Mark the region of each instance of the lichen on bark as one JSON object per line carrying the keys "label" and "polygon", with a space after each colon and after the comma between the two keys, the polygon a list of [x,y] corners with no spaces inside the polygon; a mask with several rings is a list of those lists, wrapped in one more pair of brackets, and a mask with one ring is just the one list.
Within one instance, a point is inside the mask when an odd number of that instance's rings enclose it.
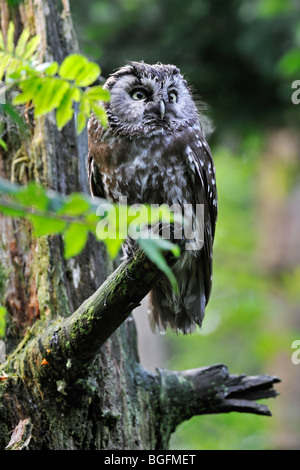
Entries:
{"label": "lichen on bark", "polygon": [[[138,355],[135,324],[130,314],[161,274],[140,250],[133,258],[125,261],[112,275],[112,264],[101,244],[90,236],[85,250],[72,261],[64,260],[62,238],[56,235],[35,240],[29,223],[0,217],[0,223],[4,241],[0,247],[2,265],[1,272],[5,273],[5,300],[9,316],[8,341],[8,360],[0,369],[0,449],[7,447],[11,438],[11,430],[15,430],[13,446],[20,444],[23,448],[55,450],[64,449],[167,449],[170,436],[178,424],[196,413],[239,411],[268,414],[266,407],[259,406],[253,399],[251,393],[257,398],[276,395],[272,386],[279,379],[266,376],[253,378],[230,376],[226,367],[220,365],[192,371],[158,371],[154,375],[140,366]],[[30,163],[28,177],[64,194],[87,190],[85,166],[86,150],[84,137],[76,135],[74,120],[59,133],[52,114],[36,121],[30,129],[31,135],[26,151]],[[29,26],[32,34],[41,33],[41,57],[46,60],[56,59],[60,64],[66,55],[78,51],[67,1],[25,0],[14,10],[13,17],[19,34],[24,26]],[[8,132],[8,151],[0,150],[0,175],[9,178],[11,164],[16,150],[20,148],[20,138]],[[3,0],[0,4],[0,19],[5,31],[10,13]]]}

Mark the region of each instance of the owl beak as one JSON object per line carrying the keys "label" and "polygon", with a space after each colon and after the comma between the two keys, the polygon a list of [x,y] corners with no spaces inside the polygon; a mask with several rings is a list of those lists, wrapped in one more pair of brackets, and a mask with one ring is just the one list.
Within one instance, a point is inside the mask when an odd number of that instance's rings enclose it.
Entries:
{"label": "owl beak", "polygon": [[160,100],[160,113],[162,121],[165,115],[165,104],[164,100]]}

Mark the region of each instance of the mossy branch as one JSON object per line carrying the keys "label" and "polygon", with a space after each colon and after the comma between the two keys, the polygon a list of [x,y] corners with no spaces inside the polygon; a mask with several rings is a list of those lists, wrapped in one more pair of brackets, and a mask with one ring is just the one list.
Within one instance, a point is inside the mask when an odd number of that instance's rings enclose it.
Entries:
{"label": "mossy branch", "polygon": [[[85,301],[70,317],[58,320],[50,324],[44,333],[39,333],[39,337],[26,341],[22,347],[17,349],[8,361],[17,373],[41,380],[46,380],[48,384],[61,380],[71,381],[81,376],[86,368],[94,358],[103,344],[125,320],[152,288],[153,284],[163,273],[150,261],[142,250],[137,250],[131,258],[124,261],[107,279],[92,296]],[[16,361],[16,356],[20,357],[23,356],[21,361]]]}
{"label": "mossy branch", "polygon": [[159,370],[156,377],[157,387],[159,391],[159,404],[162,417],[159,424],[161,428],[160,434],[165,440],[159,443],[159,448],[163,450],[168,442],[171,434],[180,423],[196,415],[236,412],[248,413],[267,416],[272,416],[267,406],[256,402],[258,400],[278,396],[272,385],[280,382],[280,378],[267,375],[256,376],[236,375],[230,375],[226,366],[222,364],[217,364],[212,366],[182,371],[175,371]]}
{"label": "mossy branch", "polygon": [[[10,358],[7,364],[14,365],[14,372],[27,380],[31,380],[39,386],[57,389],[62,384],[67,387],[75,380],[83,376],[87,368],[105,342],[123,322],[151,289],[153,285],[162,274],[155,265],[150,262],[143,251],[137,250],[132,258],[124,261],[93,295],[89,298],[69,317],[52,323],[43,334],[38,335],[32,334],[32,340],[27,340]],[[267,406],[256,403],[258,399],[273,397],[277,395],[272,385],[280,381],[277,377],[271,377],[266,375],[251,377],[243,375],[230,375],[225,365],[216,365],[211,367],[182,371],[160,371],[154,376],[146,373],[151,383],[152,390],[157,392],[159,406],[163,412],[162,426],[166,427],[166,434],[171,433],[180,422],[197,414],[223,413],[233,411],[270,415]],[[149,387],[149,380],[145,380],[144,386]],[[145,371],[142,374],[145,379]],[[172,263],[174,259],[168,261]]]}
{"label": "mossy branch", "polygon": [[[252,413],[263,415],[272,415],[265,405],[256,403],[256,400],[273,397],[277,397],[277,392],[272,388],[274,384],[280,382],[280,378],[267,375],[256,376],[236,375],[230,375],[226,366],[222,364],[217,364],[212,366],[176,372],[177,371],[159,371],[160,381],[166,384],[164,398],[163,400],[165,409],[172,408],[176,409],[181,422],[184,415],[186,420],[196,414],[211,414],[235,411]],[[177,392],[175,395],[172,390]]]}

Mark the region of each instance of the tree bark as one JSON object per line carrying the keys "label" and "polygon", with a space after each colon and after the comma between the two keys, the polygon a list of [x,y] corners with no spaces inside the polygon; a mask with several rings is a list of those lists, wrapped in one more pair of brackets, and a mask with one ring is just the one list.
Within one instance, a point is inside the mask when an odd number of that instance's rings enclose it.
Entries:
{"label": "tree bark", "polygon": [[[59,236],[33,238],[30,224],[25,221],[0,217],[2,240],[0,251],[0,301],[6,305],[9,314],[6,341],[9,357],[0,376],[0,448],[15,449],[167,449],[170,436],[180,422],[196,414],[238,411],[269,415],[268,409],[253,400],[277,395],[272,386],[280,379],[267,376],[256,377],[230,376],[225,366],[221,365],[181,372],[161,371],[151,374],[139,365],[135,326],[130,313],[147,293],[160,274],[141,251],[134,258],[126,261],[109,277],[114,268],[102,245],[91,236],[85,249],[80,255],[68,261],[64,260],[62,240]],[[58,133],[52,114],[33,123],[29,112],[25,115],[30,127],[30,136],[26,138],[17,134],[12,123],[6,122],[7,151],[0,149],[0,175],[23,184],[32,179],[63,194],[79,191],[87,192],[86,163],[86,135],[76,136],[74,120]],[[8,9],[5,1],[1,0],[0,7],[1,30],[5,33],[10,18],[14,20],[17,36],[26,25],[41,36],[41,57],[45,60],[57,60],[60,64],[66,55],[78,50],[67,1],[26,0],[15,9]]]}

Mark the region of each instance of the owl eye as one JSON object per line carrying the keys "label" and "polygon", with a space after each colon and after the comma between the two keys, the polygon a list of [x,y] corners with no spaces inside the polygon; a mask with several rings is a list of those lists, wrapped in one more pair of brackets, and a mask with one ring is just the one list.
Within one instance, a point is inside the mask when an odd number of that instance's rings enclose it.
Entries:
{"label": "owl eye", "polygon": [[174,103],[177,102],[177,95],[176,91],[171,91],[170,93],[169,91],[168,98],[170,103]]}
{"label": "owl eye", "polygon": [[131,97],[135,100],[142,100],[146,98],[147,98],[147,93],[142,89],[136,89],[131,93]]}

